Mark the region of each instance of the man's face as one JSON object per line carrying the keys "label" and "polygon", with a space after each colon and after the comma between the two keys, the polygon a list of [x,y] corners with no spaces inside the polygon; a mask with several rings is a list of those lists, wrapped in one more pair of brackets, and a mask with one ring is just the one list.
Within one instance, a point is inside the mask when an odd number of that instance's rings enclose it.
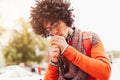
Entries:
{"label": "man's face", "polygon": [[66,38],[68,35],[68,28],[64,22],[60,20],[52,24],[50,23],[52,22],[49,22],[44,25],[47,31],[49,31],[50,35],[52,36],[57,35],[62,36]]}

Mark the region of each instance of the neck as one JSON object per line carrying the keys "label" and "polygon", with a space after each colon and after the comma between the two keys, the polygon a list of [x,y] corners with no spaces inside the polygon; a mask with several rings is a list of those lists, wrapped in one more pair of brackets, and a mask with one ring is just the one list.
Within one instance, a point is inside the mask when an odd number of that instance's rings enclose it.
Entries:
{"label": "neck", "polygon": [[69,28],[68,35],[66,39],[67,42],[69,42],[72,38],[74,34],[74,30],[71,28]]}
{"label": "neck", "polygon": [[72,28],[68,28],[68,35],[71,35],[73,33],[73,29]]}

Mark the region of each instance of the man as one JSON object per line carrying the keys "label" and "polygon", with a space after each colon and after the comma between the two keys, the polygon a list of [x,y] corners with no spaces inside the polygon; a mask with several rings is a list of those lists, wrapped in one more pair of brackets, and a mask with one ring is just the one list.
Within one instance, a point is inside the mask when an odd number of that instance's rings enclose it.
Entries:
{"label": "man", "polygon": [[74,18],[73,20],[74,15],[72,13],[73,9],[70,9],[70,2],[65,0],[42,0],[40,1],[36,1],[36,6],[34,7],[32,7],[31,14],[31,21],[32,27],[35,32],[36,33],[44,37],[52,36],[51,37],[50,44],[50,48],[48,52],[49,60],[48,65],[44,78],[46,80],[109,80],[111,71],[111,68],[109,60],[105,52],[104,47],[100,39],[96,33],[92,32],[91,31],[92,37],[92,47],[90,51],[90,57],[85,54],[83,45],[82,36],[83,31],[82,31],[78,29],[73,26]]}

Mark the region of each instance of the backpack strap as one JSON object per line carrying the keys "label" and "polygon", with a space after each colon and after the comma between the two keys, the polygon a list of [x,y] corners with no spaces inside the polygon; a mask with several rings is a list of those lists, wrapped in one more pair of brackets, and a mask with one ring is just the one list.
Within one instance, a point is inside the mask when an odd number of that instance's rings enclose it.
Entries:
{"label": "backpack strap", "polygon": [[83,41],[82,39],[83,43],[83,47],[87,56],[91,57],[91,53],[92,41],[92,32],[84,32],[82,33],[82,37]]}

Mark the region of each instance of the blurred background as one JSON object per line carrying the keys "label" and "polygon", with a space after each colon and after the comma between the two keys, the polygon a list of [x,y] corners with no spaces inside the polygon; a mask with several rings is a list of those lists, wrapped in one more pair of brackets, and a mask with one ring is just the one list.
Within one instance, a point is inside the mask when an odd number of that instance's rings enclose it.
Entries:
{"label": "blurred background", "polygon": [[[45,39],[40,36],[35,34],[31,28],[29,21],[31,6],[35,6],[35,0],[0,0],[0,80],[8,80],[6,79],[17,80],[43,80],[44,73],[47,65],[46,54],[48,48],[49,40],[50,39]],[[75,19],[74,25],[79,28],[84,30],[88,30],[96,32],[100,37],[111,60],[112,66],[112,72],[110,80],[113,80],[117,78],[119,79],[118,74],[120,74],[120,68],[119,70],[120,64],[120,46],[119,48],[120,42],[120,38],[119,36],[120,32],[118,28],[120,27],[120,8],[119,10],[120,5],[118,4],[120,4],[119,0],[102,0],[98,1],[94,0],[70,0],[71,2],[71,7],[74,9]]]}

